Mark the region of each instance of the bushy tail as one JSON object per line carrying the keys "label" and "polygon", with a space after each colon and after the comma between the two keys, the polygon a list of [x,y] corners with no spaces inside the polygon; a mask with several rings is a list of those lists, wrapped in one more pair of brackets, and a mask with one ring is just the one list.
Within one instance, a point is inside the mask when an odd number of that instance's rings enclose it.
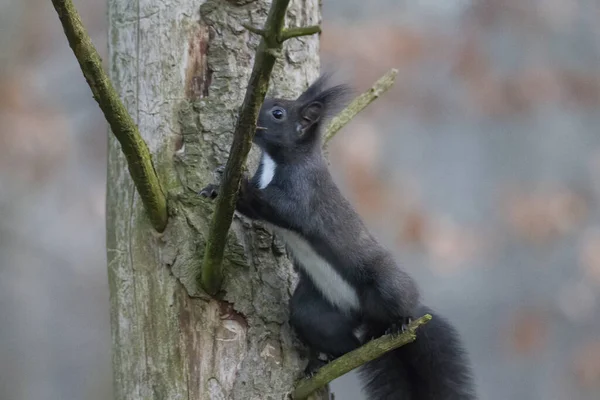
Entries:
{"label": "bushy tail", "polygon": [[[472,400],[476,399],[468,358],[460,342],[458,334],[451,324],[425,306],[421,306],[418,310],[417,317],[429,313],[433,317],[431,321],[418,329],[416,341],[389,353],[369,363],[362,367],[360,373],[365,383],[365,389],[369,400]],[[380,336],[382,332],[369,332],[369,337]]]}

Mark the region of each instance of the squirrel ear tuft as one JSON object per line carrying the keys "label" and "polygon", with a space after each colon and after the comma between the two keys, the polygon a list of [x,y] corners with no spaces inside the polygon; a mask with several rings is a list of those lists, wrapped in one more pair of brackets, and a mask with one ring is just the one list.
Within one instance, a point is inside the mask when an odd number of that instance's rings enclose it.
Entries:
{"label": "squirrel ear tuft", "polygon": [[297,129],[300,134],[302,135],[315,124],[318,123],[322,116],[324,109],[323,104],[317,101],[316,101],[302,107],[300,111],[300,116]]}
{"label": "squirrel ear tuft", "polygon": [[351,92],[348,86],[344,85],[340,85],[328,87],[329,75],[322,75],[319,79],[312,84],[295,102],[296,106],[299,111],[299,118],[296,128],[301,142],[310,142],[318,139],[320,135],[320,127],[326,119],[331,117],[343,108]]}
{"label": "squirrel ear tuft", "polygon": [[313,99],[318,96],[318,94],[322,92],[327,85],[330,80],[330,74],[322,74],[319,78],[310,85],[298,98],[296,102],[301,104],[305,104],[309,102]]}
{"label": "squirrel ear tuft", "polygon": [[345,106],[351,92],[350,88],[346,85],[338,85],[327,88],[331,75],[325,74],[320,77],[303,93],[299,96],[296,102],[302,109],[312,103],[317,102],[321,103],[322,108],[321,115],[322,119],[326,117],[330,117]]}

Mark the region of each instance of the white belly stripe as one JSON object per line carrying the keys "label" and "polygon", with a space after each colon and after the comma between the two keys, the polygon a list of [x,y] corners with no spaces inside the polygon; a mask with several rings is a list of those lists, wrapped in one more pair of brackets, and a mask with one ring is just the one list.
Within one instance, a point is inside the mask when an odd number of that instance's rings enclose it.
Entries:
{"label": "white belly stripe", "polygon": [[347,312],[359,309],[359,300],[356,291],[340,275],[328,262],[315,252],[311,245],[296,233],[278,227],[274,227],[275,232],[287,243],[293,256],[300,264],[303,269],[312,279],[314,283],[326,299],[343,311]]}

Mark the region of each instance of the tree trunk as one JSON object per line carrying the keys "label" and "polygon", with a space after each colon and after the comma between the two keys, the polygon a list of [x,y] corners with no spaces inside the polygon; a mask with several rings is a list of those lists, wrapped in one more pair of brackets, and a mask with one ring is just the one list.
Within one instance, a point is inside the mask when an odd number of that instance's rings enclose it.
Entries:
{"label": "tree trunk", "polygon": [[[225,163],[237,114],[251,69],[258,38],[241,27],[243,21],[260,27],[266,18],[269,2],[262,0],[136,0],[109,0],[109,41],[110,69],[115,85],[153,153],[155,166],[168,196],[170,219],[166,231],[160,235],[153,231],[144,213],[117,142],[111,136],[109,146],[107,221],[107,240],[116,399],[282,399],[299,377],[303,362],[295,350],[296,345],[288,323],[287,305],[295,279],[281,243],[258,225],[236,219],[231,231],[226,252],[224,292],[217,300],[203,294],[196,283],[213,206],[195,193],[213,179],[211,172],[216,166]],[[318,40],[317,36],[288,40],[273,75],[271,95],[295,96],[318,76]],[[319,0],[293,0],[288,11],[287,26],[302,26],[320,23]],[[251,154],[251,168],[256,167],[256,154]]]}

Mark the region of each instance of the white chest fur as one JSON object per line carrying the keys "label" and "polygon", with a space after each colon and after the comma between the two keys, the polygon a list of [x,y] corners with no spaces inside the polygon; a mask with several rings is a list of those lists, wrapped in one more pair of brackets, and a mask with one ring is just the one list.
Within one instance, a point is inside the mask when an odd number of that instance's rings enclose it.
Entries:
{"label": "white chest fur", "polygon": [[286,229],[275,227],[274,230],[287,244],[294,258],[311,278],[314,283],[326,299],[343,311],[347,312],[359,309],[359,300],[356,292],[325,259],[315,252],[311,245],[299,235]]}
{"label": "white chest fur", "polygon": [[276,163],[267,153],[263,153],[261,161],[261,174],[259,177],[259,189],[265,189],[269,185],[273,178],[275,173],[276,167]]}

